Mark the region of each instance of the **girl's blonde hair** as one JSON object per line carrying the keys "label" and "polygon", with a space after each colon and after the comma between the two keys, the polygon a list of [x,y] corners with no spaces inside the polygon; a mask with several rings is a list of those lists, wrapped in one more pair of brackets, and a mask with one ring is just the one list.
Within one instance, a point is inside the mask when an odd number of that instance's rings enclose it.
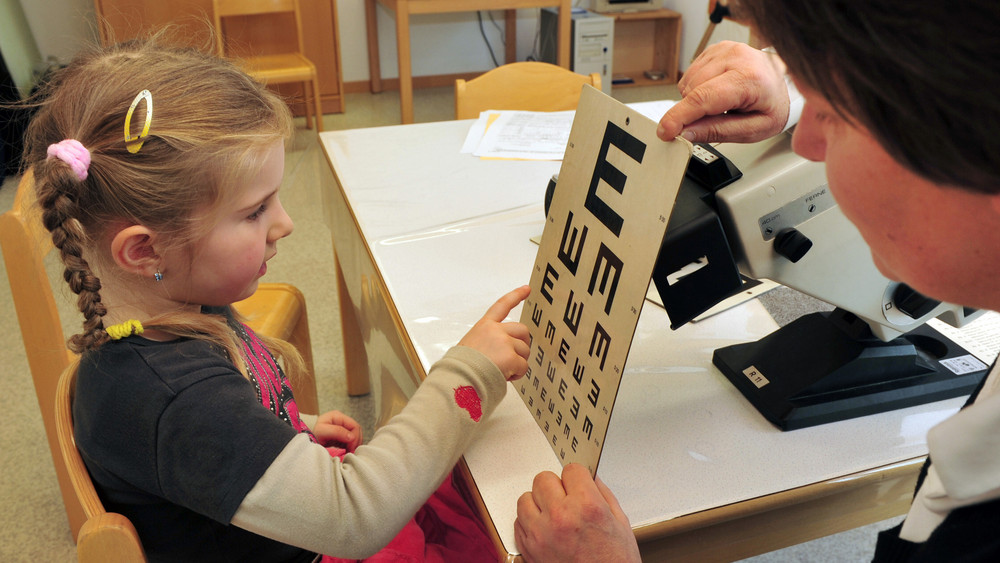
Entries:
{"label": "girl's blonde hair", "polygon": [[[101,283],[86,259],[102,264],[110,258],[99,250],[121,226],[137,223],[152,229],[173,247],[185,247],[197,241],[213,228],[205,213],[238,194],[238,188],[261,169],[266,148],[290,136],[294,129],[290,113],[283,100],[225,60],[194,49],[166,46],[154,38],[84,51],[41,88],[35,100],[38,110],[26,132],[24,167],[33,170],[41,215],[65,266],[64,278],[79,297],[78,306],[84,315],[83,332],[70,338],[69,347],[76,352],[97,348],[109,340],[102,319],[106,311],[100,296]],[[221,316],[177,312],[146,320],[145,325],[179,336],[203,338],[223,347],[241,370],[245,371],[239,359],[242,345]],[[151,93],[153,107],[150,131],[136,154],[126,148],[124,126],[129,107],[143,89]],[[48,145],[75,138],[91,153],[88,176],[82,181],[63,160],[46,158]],[[264,339],[273,352],[283,357],[290,372],[302,368],[301,360],[294,348],[280,341]],[[131,116],[131,136],[140,134],[148,106],[140,102]]]}

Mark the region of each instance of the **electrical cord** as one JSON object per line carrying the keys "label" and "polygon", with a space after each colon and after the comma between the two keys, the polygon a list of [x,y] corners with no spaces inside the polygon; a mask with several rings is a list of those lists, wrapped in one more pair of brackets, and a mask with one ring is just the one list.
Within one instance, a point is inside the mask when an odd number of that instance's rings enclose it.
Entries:
{"label": "electrical cord", "polygon": [[492,59],[495,67],[499,67],[500,66],[494,52],[491,44],[486,34],[483,21],[482,11],[477,11],[477,16],[479,23],[479,27],[481,34],[489,52]]}

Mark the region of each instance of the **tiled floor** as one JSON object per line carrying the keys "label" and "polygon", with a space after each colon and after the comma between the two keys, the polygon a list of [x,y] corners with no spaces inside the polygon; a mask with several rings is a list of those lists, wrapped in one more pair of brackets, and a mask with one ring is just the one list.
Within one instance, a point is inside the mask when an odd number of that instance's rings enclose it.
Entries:
{"label": "tiled floor", "polygon": [[[43,430],[9,294],[5,271],[0,263],[0,316],[10,337],[0,345],[1,383],[6,394],[0,428],[0,496],[4,504],[0,517],[0,562],[74,561],[74,551]],[[371,436],[371,401],[366,397],[349,399],[344,390],[343,364],[332,247],[328,231],[320,213],[319,190],[334,181],[313,132],[305,129],[301,126],[287,151],[282,201],[297,225],[294,234],[279,245],[280,253],[269,265],[268,281],[285,281],[299,286],[307,296],[321,408],[340,409],[355,415],[366,427],[366,434]],[[874,544],[875,527],[867,527],[753,558],[753,562],[840,562],[867,561]],[[398,124],[399,117],[398,96],[394,91],[377,94],[348,94],[345,113],[324,117],[327,130]],[[454,113],[451,87],[415,91],[415,115],[418,122],[449,120]],[[676,91],[671,85],[640,88],[616,89],[613,95],[624,102],[676,98]],[[80,324],[68,290],[58,292],[66,333],[71,334]],[[10,209],[15,185],[8,180],[0,191],[0,211]],[[58,281],[60,268],[53,262],[50,273]]]}

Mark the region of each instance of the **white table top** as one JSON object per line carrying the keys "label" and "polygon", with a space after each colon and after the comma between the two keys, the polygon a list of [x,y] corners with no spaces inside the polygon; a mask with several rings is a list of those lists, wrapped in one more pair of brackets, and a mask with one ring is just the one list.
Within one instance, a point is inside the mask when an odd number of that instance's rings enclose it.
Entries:
{"label": "white table top", "polygon": [[[711,363],[714,348],[760,338],[777,327],[758,301],[753,301],[672,332],[665,312],[652,302],[644,306],[615,406],[598,473],[616,495],[633,525],[637,527],[925,455],[927,429],[956,411],[963,402],[962,398],[784,433],[764,420]],[[462,336],[498,296],[528,281],[538,246],[528,240],[543,229],[542,197],[549,177],[558,171],[558,162],[486,161],[458,151],[472,121],[456,121],[321,133],[321,140],[425,370]],[[530,489],[534,475],[543,470],[560,471],[561,465],[513,388],[464,456],[506,549],[516,554],[513,532],[517,496]]]}

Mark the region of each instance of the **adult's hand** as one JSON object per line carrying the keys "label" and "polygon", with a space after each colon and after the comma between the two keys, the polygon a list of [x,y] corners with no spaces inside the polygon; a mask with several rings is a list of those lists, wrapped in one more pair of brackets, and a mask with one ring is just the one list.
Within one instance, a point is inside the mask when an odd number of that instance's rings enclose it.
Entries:
{"label": "adult's hand", "polygon": [[692,64],[677,85],[682,98],[660,120],[657,135],[666,142],[679,135],[693,142],[756,142],[780,133],[788,121],[790,104],[787,86],[784,79],[785,65],[777,55],[755,49],[743,43],[725,41],[709,46]]}
{"label": "adult's hand", "polygon": [[552,472],[539,473],[534,479],[532,491],[525,493],[518,499],[515,526],[515,539],[522,555],[528,563],[537,563],[554,561],[595,562],[641,562],[638,547],[627,518],[613,494],[599,479],[594,480],[586,468],[578,464],[569,464],[563,469],[562,480]]}

